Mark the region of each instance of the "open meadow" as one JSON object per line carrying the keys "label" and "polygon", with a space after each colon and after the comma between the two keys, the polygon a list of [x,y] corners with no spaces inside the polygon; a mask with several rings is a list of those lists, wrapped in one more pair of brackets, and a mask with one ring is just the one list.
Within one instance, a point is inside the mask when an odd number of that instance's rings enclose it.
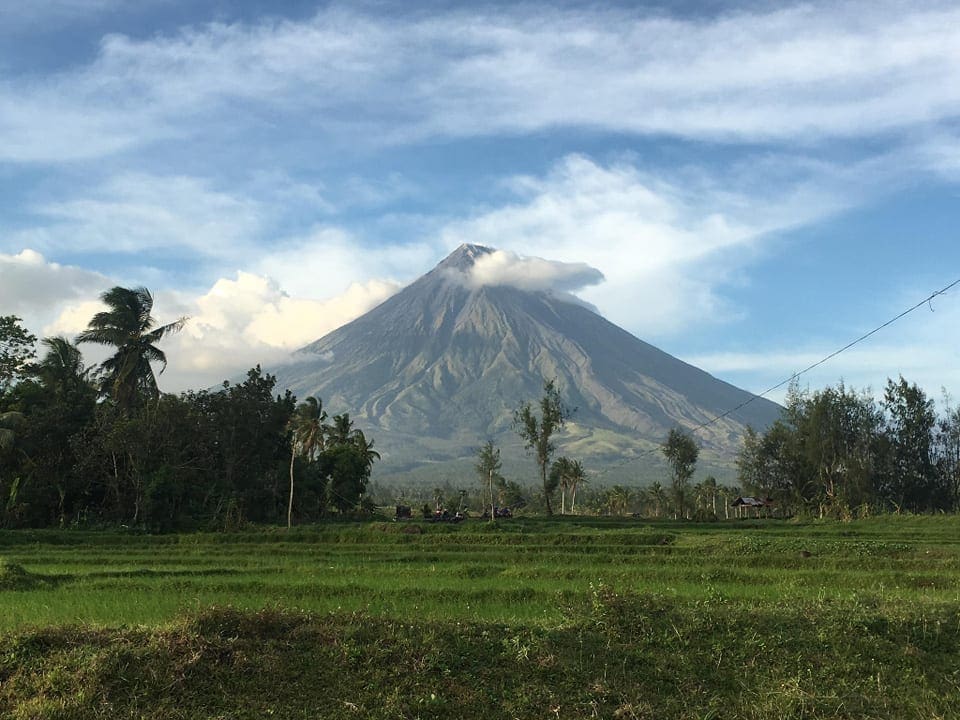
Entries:
{"label": "open meadow", "polygon": [[476,519],[459,525],[383,522],[326,525],[225,534],[141,535],[112,532],[0,532],[0,716],[17,718],[526,717],[757,717],[960,717],[960,518],[888,516],[848,523],[759,521],[695,524],[595,518],[515,519],[492,526]]}

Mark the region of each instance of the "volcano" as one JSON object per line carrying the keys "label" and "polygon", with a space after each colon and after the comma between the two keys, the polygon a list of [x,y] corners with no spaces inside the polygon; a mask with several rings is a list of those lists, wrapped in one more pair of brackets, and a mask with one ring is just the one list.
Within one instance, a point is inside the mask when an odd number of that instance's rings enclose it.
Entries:
{"label": "volcano", "polygon": [[781,407],[735,387],[638,339],[570,296],[503,285],[476,285],[470,278],[477,259],[495,251],[478,245],[462,245],[433,269],[376,308],[296,352],[295,362],[277,369],[278,386],[291,389],[299,398],[317,395],[331,412],[346,412],[374,439],[383,457],[376,469],[377,478],[428,482],[473,479],[472,467],[478,447],[491,438],[503,448],[505,473],[528,474],[530,464],[512,427],[513,413],[524,401],[540,399],[545,379],[556,379],[567,404],[577,410],[558,442],[558,453],[584,460],[585,465],[606,474],[609,480],[648,480],[662,475],[662,461],[655,449],[672,427],[694,428],[725,415],[695,433],[702,448],[701,465],[720,477],[731,476],[734,457],[747,424],[763,430],[779,417]]}

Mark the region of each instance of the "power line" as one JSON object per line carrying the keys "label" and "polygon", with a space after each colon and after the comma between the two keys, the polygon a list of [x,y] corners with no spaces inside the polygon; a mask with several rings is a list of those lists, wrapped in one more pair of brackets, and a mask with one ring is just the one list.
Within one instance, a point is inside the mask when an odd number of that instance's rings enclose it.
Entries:
{"label": "power line", "polygon": [[[953,288],[960,284],[960,277],[943,288],[934,292],[922,300],[897,315],[816,362],[786,378],[761,393],[753,395],[743,402],[737,405],[689,430],[692,435],[743,408],[758,399],[763,397],[795,380],[804,374],[822,365],[837,356],[846,351],[926,304],[931,303],[933,299],[946,293]],[[639,457],[657,452],[659,447],[640,452]],[[607,467],[601,474],[611,468]]]}

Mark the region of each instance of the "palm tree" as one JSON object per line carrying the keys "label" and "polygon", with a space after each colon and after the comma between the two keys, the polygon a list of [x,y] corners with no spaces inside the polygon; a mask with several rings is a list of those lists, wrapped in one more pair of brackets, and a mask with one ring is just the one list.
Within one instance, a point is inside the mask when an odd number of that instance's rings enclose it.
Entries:
{"label": "palm tree", "polygon": [[559,487],[561,495],[561,515],[566,514],[566,508],[565,503],[567,490],[569,486],[570,469],[572,465],[572,461],[568,458],[563,456],[554,461],[550,469],[550,484],[554,487]]}
{"label": "palm tree", "polygon": [[304,457],[309,461],[313,460],[318,452],[323,451],[326,428],[324,423],[328,416],[322,405],[321,399],[311,396],[298,406],[288,422],[288,428],[291,433],[290,485],[288,507],[288,528],[292,527],[292,517],[294,490],[294,463],[297,455]]}
{"label": "palm tree", "polygon": [[90,369],[84,366],[81,352],[77,346],[63,336],[45,338],[40,342],[47,348],[47,352],[37,366],[38,373],[44,385],[59,395],[64,395],[72,391],[90,387],[88,379]]}
{"label": "palm tree", "polygon": [[334,416],[332,426],[326,426],[330,444],[334,445],[347,445],[351,443],[354,434],[353,423],[348,413],[345,413]]}
{"label": "palm tree", "polygon": [[655,517],[659,518],[666,508],[667,500],[666,494],[662,486],[659,482],[654,482],[650,487],[648,491],[651,500],[653,500]]}
{"label": "palm tree", "polygon": [[162,363],[160,374],[167,367],[166,355],[156,345],[165,335],[180,331],[188,318],[183,317],[169,324],[155,328],[155,320],[151,315],[153,300],[151,293],[143,287],[129,289],[117,286],[103,293],[100,298],[110,309],[95,315],[87,327],[77,338],[78,343],[90,342],[115,347],[117,351],[100,365],[104,373],[102,391],[109,395],[123,412],[129,412],[141,396],[153,400],[159,398],[159,391],[150,362]]}
{"label": "palm tree", "polygon": [[630,489],[620,485],[616,485],[607,492],[607,506],[611,514],[621,515],[625,514],[629,506],[632,496]]}
{"label": "palm tree", "polygon": [[6,451],[13,447],[16,439],[16,431],[25,424],[25,417],[22,413],[14,411],[0,413],[0,451]]}
{"label": "palm tree", "polygon": [[353,443],[359,450],[368,468],[372,468],[373,462],[381,459],[380,454],[374,449],[374,441],[366,439],[365,435],[361,429],[352,430],[351,437]]}
{"label": "palm tree", "polygon": [[703,482],[699,485],[703,503],[712,513],[713,517],[716,518],[717,512],[717,499],[719,492],[719,487],[716,479],[713,475],[708,475]]}
{"label": "palm tree", "polygon": [[585,473],[581,462],[572,460],[566,456],[556,459],[551,468],[551,478],[554,483],[559,486],[561,493],[561,514],[566,514],[566,502],[567,490],[571,496],[571,513],[574,508],[577,485],[585,482]]}
{"label": "palm tree", "polygon": [[570,509],[572,513],[575,512],[575,506],[576,494],[578,486],[587,483],[586,473],[580,460],[572,462],[568,478],[568,483],[571,493],[571,505]]}

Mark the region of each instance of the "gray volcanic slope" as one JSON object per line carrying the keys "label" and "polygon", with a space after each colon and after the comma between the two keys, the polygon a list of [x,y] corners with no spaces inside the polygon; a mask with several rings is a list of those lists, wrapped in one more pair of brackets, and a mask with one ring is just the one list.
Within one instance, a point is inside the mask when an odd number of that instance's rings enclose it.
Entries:
{"label": "gray volcanic slope", "polygon": [[[667,354],[629,334],[580,304],[542,292],[528,292],[505,286],[468,287],[465,275],[476,257],[492,250],[464,244],[426,275],[368,313],[297,352],[298,362],[277,369],[279,386],[289,388],[299,397],[318,395],[331,412],[349,411],[357,424],[374,437],[384,456],[376,471],[379,478],[423,473],[425,464],[433,464],[432,479],[468,471],[477,447],[490,438],[503,444],[508,468],[523,455],[511,426],[513,412],[523,401],[539,399],[544,379],[556,377],[570,406],[577,408],[568,432],[560,439],[561,451],[584,459],[595,468],[618,463],[633,456],[650,457],[645,451],[662,441],[671,426],[694,427],[745,402],[751,395]],[[729,466],[746,424],[763,429],[779,416],[780,406],[759,398],[698,433],[706,461]]]}

